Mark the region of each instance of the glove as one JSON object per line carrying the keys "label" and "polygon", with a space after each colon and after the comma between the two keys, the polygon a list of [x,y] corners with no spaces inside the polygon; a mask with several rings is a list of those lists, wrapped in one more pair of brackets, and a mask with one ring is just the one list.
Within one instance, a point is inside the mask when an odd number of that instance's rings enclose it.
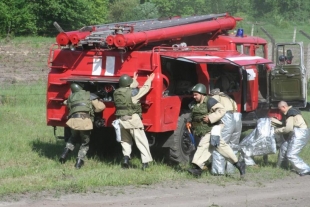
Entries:
{"label": "glove", "polygon": [[280,128],[276,128],[274,131],[275,134],[280,134]]}
{"label": "glove", "polygon": [[220,125],[217,125],[213,127],[210,133],[211,133],[210,138],[210,142],[211,146],[215,147],[216,149],[219,146],[220,142],[221,129]]}
{"label": "glove", "polygon": [[216,148],[220,145],[220,136],[215,135],[211,135],[210,138],[210,142],[211,146],[212,146]]}
{"label": "glove", "polygon": [[114,127],[116,135],[116,140],[117,142],[121,142],[122,138],[121,140],[121,135],[120,126],[119,119],[117,119],[112,122],[112,126]]}

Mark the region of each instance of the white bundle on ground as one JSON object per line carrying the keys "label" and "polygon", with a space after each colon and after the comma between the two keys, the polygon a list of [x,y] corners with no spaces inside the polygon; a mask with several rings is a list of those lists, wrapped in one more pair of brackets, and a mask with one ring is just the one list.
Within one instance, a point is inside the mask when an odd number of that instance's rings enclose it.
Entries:
{"label": "white bundle on ground", "polygon": [[251,157],[252,156],[258,156],[271,154],[275,154],[277,149],[277,143],[282,143],[283,139],[282,135],[276,135],[274,132],[274,127],[271,123],[271,119],[269,118],[260,118],[262,119],[258,119],[257,126],[254,130],[239,143],[241,155],[245,161],[246,165],[255,165],[255,163]]}

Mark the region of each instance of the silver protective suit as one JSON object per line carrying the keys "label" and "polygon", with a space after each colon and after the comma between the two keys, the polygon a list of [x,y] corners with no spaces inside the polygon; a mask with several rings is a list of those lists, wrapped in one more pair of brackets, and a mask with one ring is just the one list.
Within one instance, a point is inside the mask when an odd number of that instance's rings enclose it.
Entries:
{"label": "silver protective suit", "polygon": [[[227,113],[223,116],[221,120],[224,124],[224,128],[222,130],[221,134],[223,141],[230,145],[236,155],[239,149],[239,141],[241,133],[242,127],[242,114],[237,112],[234,113]],[[234,171],[235,167],[231,163],[226,161],[225,158],[216,151],[215,150],[212,154],[212,168],[211,170],[212,174],[220,175],[224,175],[225,173],[230,174],[234,173]]]}
{"label": "silver protective suit", "polygon": [[242,157],[247,165],[255,165],[255,164],[254,160],[250,157],[254,156],[258,156],[271,154],[275,154],[277,149],[277,147],[276,140],[280,142],[282,140],[281,135],[276,135],[274,132],[274,128],[271,124],[271,122],[270,118],[262,118],[257,120],[257,127],[248,135],[240,142],[241,159]]}
{"label": "silver protective suit", "polygon": [[304,129],[298,128],[295,127],[293,131],[288,136],[288,137],[283,143],[280,148],[280,150],[278,158],[278,164],[277,162],[278,167],[288,168],[288,163],[290,163],[293,168],[298,174],[305,173],[310,171],[310,169],[309,165],[304,162],[298,155],[307,143],[309,139],[309,131],[308,129]]}

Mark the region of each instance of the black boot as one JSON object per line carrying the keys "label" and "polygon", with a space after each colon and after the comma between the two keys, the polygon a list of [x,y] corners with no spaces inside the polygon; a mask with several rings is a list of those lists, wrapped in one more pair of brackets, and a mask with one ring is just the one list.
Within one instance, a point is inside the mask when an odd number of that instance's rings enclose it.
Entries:
{"label": "black boot", "polygon": [[62,154],[59,159],[59,162],[63,164],[66,162],[66,159],[68,155],[71,151],[70,149],[66,148],[65,148]]}
{"label": "black boot", "polygon": [[84,161],[82,159],[78,158],[77,157],[76,162],[74,166],[76,169],[79,169],[84,165]]}
{"label": "black boot", "polygon": [[245,171],[245,162],[243,161],[239,161],[236,163],[234,163],[234,166],[239,170],[241,178],[243,178],[246,172]]}
{"label": "black boot", "polygon": [[122,164],[122,168],[127,169],[129,168],[129,164],[130,164],[129,160],[130,160],[129,156],[124,156],[124,162]]}
{"label": "black boot", "polygon": [[189,169],[188,170],[189,173],[196,177],[197,177],[201,176],[202,172],[202,169],[198,166],[194,164],[194,167]]}
{"label": "black boot", "polygon": [[145,171],[147,167],[148,168],[149,167],[148,163],[142,163],[142,170]]}

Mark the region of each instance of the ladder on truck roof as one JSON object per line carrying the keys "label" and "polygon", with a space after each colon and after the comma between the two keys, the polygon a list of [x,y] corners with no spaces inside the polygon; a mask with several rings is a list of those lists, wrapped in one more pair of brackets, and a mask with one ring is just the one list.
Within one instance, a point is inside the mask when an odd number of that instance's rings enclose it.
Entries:
{"label": "ladder on truck roof", "polygon": [[94,26],[96,30],[104,29],[113,27],[117,26],[118,27],[126,27],[130,26],[134,28],[134,31],[144,31],[162,28],[181,25],[198,22],[212,20],[221,17],[227,16],[226,12],[221,14],[214,14],[195,16],[191,16],[182,18],[177,16],[178,17],[174,17],[167,19],[160,20],[158,19],[153,19],[134,21],[126,22],[112,23],[100,25],[96,25]]}
{"label": "ladder on truck roof", "polygon": [[[205,30],[209,25],[197,25],[201,31],[196,32],[196,34],[201,33],[219,30],[222,30],[234,28],[237,20],[231,17],[226,13],[222,13],[220,14],[213,14],[196,16],[184,17],[185,18],[176,17],[164,20],[154,19],[135,21],[115,23],[91,26],[87,26],[77,31],[65,32],[60,33],[56,38],[59,45],[65,45],[70,44],[77,45],[79,44],[84,45],[97,43],[103,46],[117,47],[121,47],[132,46],[132,43],[125,45],[122,38],[115,40],[115,36],[134,34],[141,32],[144,36],[148,36],[147,32],[153,32],[159,31],[165,29],[165,32],[162,31],[156,35],[157,38],[153,40],[146,37],[148,39],[143,41],[147,42],[164,40],[174,38],[171,34],[178,36],[178,32],[180,37],[192,35],[189,30],[184,29],[176,26],[189,26],[192,24],[206,23],[221,17],[228,20],[230,17],[230,21],[223,23],[219,22],[213,23],[212,28]],[[177,31],[173,31],[162,39],[160,34],[165,33],[169,29],[173,29],[178,29]],[[130,39],[131,40],[127,42],[136,42]],[[145,39],[144,37],[141,39]]]}

